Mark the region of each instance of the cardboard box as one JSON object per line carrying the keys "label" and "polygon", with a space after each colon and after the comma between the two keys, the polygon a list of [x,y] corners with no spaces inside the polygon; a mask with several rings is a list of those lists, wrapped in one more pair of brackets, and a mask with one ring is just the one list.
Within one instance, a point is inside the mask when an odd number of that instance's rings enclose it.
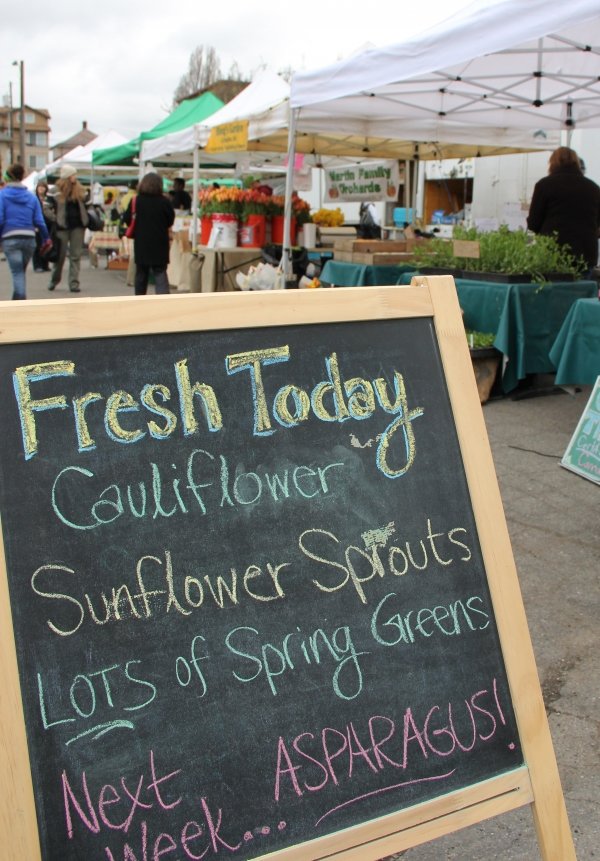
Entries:
{"label": "cardboard box", "polygon": [[383,252],[387,253],[396,252],[402,252],[407,250],[407,242],[404,240],[387,240],[365,239],[361,240],[343,239],[336,239],[334,242],[334,251],[339,250],[343,252],[372,253]]}
{"label": "cardboard box", "polygon": [[323,227],[319,226],[319,234],[321,246],[331,247],[334,246],[335,242],[341,239],[349,239],[356,238],[356,229],[353,227]]}
{"label": "cardboard box", "polygon": [[413,257],[412,252],[395,252],[387,253],[383,252],[367,253],[354,252],[334,250],[334,260],[364,265],[364,264],[371,265],[393,265],[403,263],[411,262]]}
{"label": "cardboard box", "polygon": [[390,253],[378,252],[373,253],[353,253],[353,257],[352,262],[361,264],[374,265],[393,265],[410,262],[412,259],[412,254],[409,252],[394,252]]}

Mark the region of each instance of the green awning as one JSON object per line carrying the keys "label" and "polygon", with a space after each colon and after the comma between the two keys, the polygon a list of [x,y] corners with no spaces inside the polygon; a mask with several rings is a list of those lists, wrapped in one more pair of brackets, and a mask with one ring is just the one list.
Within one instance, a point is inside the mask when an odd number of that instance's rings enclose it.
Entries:
{"label": "green awning", "polygon": [[204,120],[222,107],[224,103],[211,92],[207,92],[195,98],[183,100],[172,113],[151,129],[142,133],[137,137],[127,143],[113,147],[94,151],[92,155],[92,164],[116,166],[123,165],[132,165],[138,157],[143,140],[153,139],[188,127]]}

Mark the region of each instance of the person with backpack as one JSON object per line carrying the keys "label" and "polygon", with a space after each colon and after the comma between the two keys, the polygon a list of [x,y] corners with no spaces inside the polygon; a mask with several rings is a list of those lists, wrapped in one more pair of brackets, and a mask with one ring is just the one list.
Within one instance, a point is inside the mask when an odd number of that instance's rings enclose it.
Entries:
{"label": "person with backpack", "polygon": [[0,191],[0,241],[11,272],[13,287],[12,300],[26,300],[26,282],[25,273],[36,249],[36,229],[40,233],[43,251],[51,247],[51,242],[39,199],[23,185],[24,167],[20,164],[12,164],[7,170],[5,176],[6,183]]}

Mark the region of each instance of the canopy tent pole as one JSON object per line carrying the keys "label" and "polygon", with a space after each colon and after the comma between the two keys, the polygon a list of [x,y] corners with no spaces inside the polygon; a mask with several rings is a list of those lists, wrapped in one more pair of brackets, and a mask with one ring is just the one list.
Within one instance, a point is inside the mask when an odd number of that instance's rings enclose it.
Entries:
{"label": "canopy tent pole", "polygon": [[[405,159],[404,166],[404,204],[406,208],[406,213],[409,213],[412,204],[411,197],[412,199],[411,190],[411,181],[410,162]],[[406,219],[409,220],[412,222],[412,219]]]}
{"label": "canopy tent pole", "polygon": [[199,184],[199,145],[195,140],[193,151],[193,183],[192,187],[193,191],[192,198],[192,251],[196,253],[198,244],[198,206],[199,202],[198,198]]}
{"label": "canopy tent pole", "polygon": [[284,213],[284,229],[281,264],[284,278],[284,286],[294,286],[293,279],[291,237],[292,198],[295,155],[295,137],[298,114],[298,109],[291,109],[290,118],[288,134],[287,166],[286,177]]}

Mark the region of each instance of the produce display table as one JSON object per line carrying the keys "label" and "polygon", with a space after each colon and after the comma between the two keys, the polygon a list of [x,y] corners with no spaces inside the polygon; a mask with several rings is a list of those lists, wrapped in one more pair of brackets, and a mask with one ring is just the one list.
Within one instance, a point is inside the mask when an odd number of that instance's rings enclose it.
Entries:
{"label": "produce display table", "polygon": [[260,248],[211,248],[204,246],[199,246],[198,253],[204,255],[204,261],[201,272],[201,292],[230,291],[239,289],[235,280],[238,272],[246,273],[251,265],[256,265],[263,260]]}
{"label": "produce display table", "polygon": [[92,260],[96,256],[101,253],[106,254],[106,265],[108,269],[108,259],[111,252],[114,252],[120,255],[125,255],[127,251],[126,246],[122,238],[120,238],[116,232],[102,231],[92,232],[88,245],[88,252]]}
{"label": "produce display table", "polygon": [[572,305],[580,298],[589,298],[597,294],[597,283],[593,281],[505,284],[457,279],[456,284],[460,305],[464,312],[465,327],[478,331],[495,333],[494,346],[507,357],[502,380],[503,389],[506,393],[516,388],[518,382],[529,374],[553,373],[554,369],[549,353],[560,329]]}
{"label": "produce display table", "polygon": [[406,264],[381,265],[359,264],[342,261],[328,260],[322,270],[320,278],[322,283],[342,287],[395,285],[403,273],[414,273],[414,266]]}
{"label": "produce display table", "polygon": [[[556,367],[549,355],[560,329],[572,306],[580,299],[587,299],[597,296],[598,284],[594,281],[503,284],[489,281],[473,281],[466,279],[455,279],[460,305],[464,312],[465,327],[476,331],[496,333],[494,346],[507,357],[501,384],[505,392],[512,391],[527,374],[540,373],[552,373]],[[406,273],[399,279],[399,284],[411,284],[411,273]]]}
{"label": "produce display table", "polygon": [[594,384],[600,373],[600,301],[596,298],[582,298],[573,303],[550,350],[550,358],[556,369],[556,385],[581,384]]}

